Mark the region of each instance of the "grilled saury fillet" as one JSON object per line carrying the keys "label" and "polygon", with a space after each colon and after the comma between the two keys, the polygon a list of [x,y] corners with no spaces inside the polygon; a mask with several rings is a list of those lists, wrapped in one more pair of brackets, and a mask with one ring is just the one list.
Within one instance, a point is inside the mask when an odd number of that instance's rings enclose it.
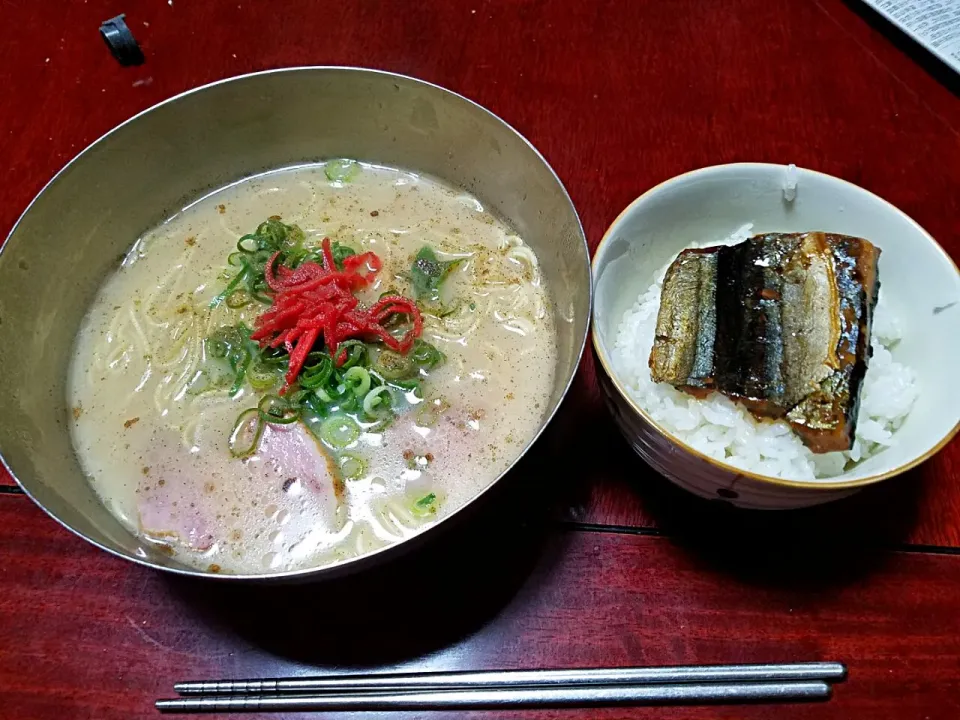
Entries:
{"label": "grilled saury fillet", "polygon": [[868,362],[872,316],[879,287],[877,266],[880,250],[865,239],[836,234],[811,232],[790,234],[762,234],[736,245],[683,250],[668,270],[663,285],[654,345],[650,357],[651,377],[698,396],[717,390],[743,404],[758,417],[785,418],[807,446],[817,453],[849,449],[853,444],[861,384]]}

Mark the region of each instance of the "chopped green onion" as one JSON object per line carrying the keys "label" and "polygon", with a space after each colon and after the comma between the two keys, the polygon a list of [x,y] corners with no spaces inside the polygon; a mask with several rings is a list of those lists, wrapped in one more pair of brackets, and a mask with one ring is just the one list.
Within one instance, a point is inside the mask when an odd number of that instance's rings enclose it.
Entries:
{"label": "chopped green onion", "polygon": [[299,382],[302,387],[310,389],[317,389],[327,384],[331,377],[334,371],[333,362],[329,355],[324,352],[315,351],[308,355],[307,362],[301,372],[299,378]]}
{"label": "chopped green onion", "polygon": [[437,510],[436,505],[437,499],[436,494],[431,492],[415,502],[413,508],[414,513],[422,517],[425,516],[435,514]]}
{"label": "chopped green onion", "polygon": [[272,303],[273,298],[269,295],[259,290],[255,290],[251,292],[251,297],[259,302],[264,304],[268,304]]}
{"label": "chopped green onion", "polygon": [[346,350],[347,354],[343,364],[340,367],[341,372],[347,370],[366,361],[368,355],[367,346],[362,341],[354,339],[343,341],[338,348],[337,353],[338,357],[342,351]]}
{"label": "chopped green onion", "polygon": [[266,365],[286,369],[288,362],[288,355],[285,349],[279,348],[269,348],[263,348],[260,352],[260,362]]}
{"label": "chopped green onion", "polygon": [[303,245],[305,234],[299,227],[282,223],[279,219],[272,218],[259,225],[254,233],[243,235],[237,242],[237,250],[228,257],[228,264],[239,269],[225,289],[211,301],[210,307],[216,307],[242,285],[251,299],[269,305],[272,301],[264,276],[265,267],[274,253],[280,253],[280,262],[296,265],[294,260],[304,254]]}
{"label": "chopped green onion", "polygon": [[336,449],[342,449],[356,441],[360,434],[361,430],[355,421],[346,415],[338,414],[325,419],[320,426],[319,434],[322,441]]}
{"label": "chopped green onion", "polygon": [[366,426],[363,430],[367,433],[376,434],[383,434],[393,423],[396,416],[390,415],[382,418],[371,424]]}
{"label": "chopped green onion", "polygon": [[343,392],[333,398],[337,409],[346,412],[354,413],[360,409],[361,405],[361,399],[354,393],[344,386],[340,386],[343,387]]}
{"label": "chopped green onion", "polygon": [[422,403],[418,409],[415,416],[416,424],[422,427],[432,427],[439,419],[440,415],[450,407],[448,403],[441,398],[439,398],[427,403]]}
{"label": "chopped green onion", "polygon": [[244,360],[237,366],[237,370],[234,382],[229,391],[230,396],[235,395],[242,389],[246,374],[246,371],[252,359],[248,351],[244,350]]}
{"label": "chopped green onion", "polygon": [[229,450],[234,457],[246,457],[252,454],[256,450],[263,431],[263,425],[257,408],[249,408],[239,415],[228,441]]}
{"label": "chopped green onion", "polygon": [[416,405],[422,403],[424,399],[422,392],[422,388],[419,383],[413,387],[405,390],[405,397],[408,403],[412,405]]}
{"label": "chopped green onion", "polygon": [[275,370],[264,364],[260,359],[252,363],[247,372],[247,379],[254,390],[266,390],[273,387],[277,384],[281,377]]}
{"label": "chopped green onion", "polygon": [[432,248],[428,245],[424,245],[418,253],[411,268],[411,276],[417,301],[436,307],[441,306],[441,284],[454,269],[460,264],[461,260],[447,261],[440,261]]}
{"label": "chopped green onion", "polygon": [[370,389],[371,385],[371,378],[369,372],[362,367],[356,366],[347,370],[343,376],[344,381],[348,388],[352,389],[353,393],[358,397],[362,397],[366,395]]}
{"label": "chopped green onion", "polygon": [[234,396],[242,388],[248,370],[254,357],[260,353],[257,343],[250,340],[251,330],[245,325],[241,323],[235,326],[220,327],[204,341],[205,354],[213,360],[226,360],[233,375],[233,382],[230,392]]}
{"label": "chopped green onion", "polygon": [[305,236],[302,230],[297,225],[286,225],[278,218],[270,218],[258,226],[255,233],[258,243],[258,249],[275,251],[281,249],[285,245],[296,247],[301,246]]}
{"label": "chopped green onion", "polygon": [[337,242],[333,242],[331,248],[332,254],[334,259],[334,263],[338,270],[343,270],[343,263],[346,258],[358,254],[352,248],[344,244]]}
{"label": "chopped green onion", "polygon": [[293,392],[288,396],[285,399],[290,406],[300,408],[308,398],[312,397],[312,392],[308,389],[300,389]]}
{"label": "chopped green onion", "polygon": [[238,309],[248,306],[252,301],[252,296],[247,291],[240,289],[236,290],[226,297],[226,305],[232,309]]}
{"label": "chopped green onion", "polygon": [[342,475],[345,480],[352,481],[362,478],[366,471],[366,464],[364,460],[358,456],[350,453],[342,453],[339,458],[339,468]]}
{"label": "chopped green onion", "polygon": [[417,373],[417,369],[414,365],[410,357],[401,354],[389,349],[385,349],[380,351],[374,363],[374,369],[387,380],[405,380],[412,377]]}
{"label": "chopped green onion", "polygon": [[300,407],[276,395],[268,394],[262,397],[257,408],[260,417],[264,422],[280,424],[289,424],[296,421],[300,418],[301,412]]}
{"label": "chopped green onion", "polygon": [[420,382],[419,377],[407,380],[391,380],[383,379],[384,383],[401,390],[405,392],[415,391],[420,389]]}
{"label": "chopped green onion", "polygon": [[431,344],[418,338],[415,341],[410,357],[415,364],[421,368],[430,369],[435,367],[445,361],[446,357],[441,351]]}
{"label": "chopped green onion", "polygon": [[249,267],[245,265],[230,282],[222,292],[212,299],[209,305],[210,308],[216,308],[227,297],[235,291],[241,282],[245,280],[249,271]]}
{"label": "chopped green onion", "polygon": [[256,234],[247,234],[238,239],[237,245],[237,249],[240,253],[247,254],[251,254],[260,249],[260,243]]}
{"label": "chopped green onion", "polygon": [[392,400],[389,389],[386,385],[382,385],[368,392],[364,398],[363,403],[363,410],[369,416],[375,418],[381,416],[384,410],[389,410]]}
{"label": "chopped green onion", "polygon": [[229,347],[226,341],[216,336],[212,336],[206,339],[205,345],[206,353],[211,357],[217,359],[222,359],[226,358],[229,351]]}
{"label": "chopped green onion", "polygon": [[325,164],[324,171],[326,176],[330,181],[339,182],[348,182],[360,172],[360,165],[355,161],[347,159],[330,160]]}

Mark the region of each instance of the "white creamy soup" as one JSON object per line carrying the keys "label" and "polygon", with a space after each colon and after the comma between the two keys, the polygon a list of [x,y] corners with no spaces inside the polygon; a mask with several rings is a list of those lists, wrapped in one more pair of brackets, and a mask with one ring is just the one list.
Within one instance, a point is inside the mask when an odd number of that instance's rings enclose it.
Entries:
{"label": "white creamy soup", "polygon": [[345,160],[258,175],[201,200],[138,239],[117,272],[104,283],[78,335],[70,382],[75,447],[92,484],[110,511],[137,535],[188,565],[215,573],[262,573],[317,566],[360,555],[413,535],[469,501],[508,467],[537,431],[545,411],[555,372],[556,339],[549,299],[533,252],[513,231],[468,194],[417,174]]}

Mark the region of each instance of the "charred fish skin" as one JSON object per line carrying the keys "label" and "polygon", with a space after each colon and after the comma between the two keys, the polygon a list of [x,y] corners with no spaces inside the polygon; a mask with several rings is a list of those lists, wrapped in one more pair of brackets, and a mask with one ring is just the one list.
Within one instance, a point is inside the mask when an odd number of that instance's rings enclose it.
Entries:
{"label": "charred fish skin", "polygon": [[737,245],[718,248],[717,341],[715,345],[718,389],[748,407],[753,413],[761,416],[778,417],[783,415],[786,389],[783,367],[785,337],[781,320],[783,285],[781,266],[797,244],[791,236],[768,234]]}
{"label": "charred fish skin", "polygon": [[655,341],[650,357],[651,377],[700,397],[715,389],[744,405],[757,417],[786,418],[805,444],[817,453],[851,448],[854,439],[860,388],[867,367],[872,316],[879,286],[876,266],[881,251],[863,238],[810,231],[806,233],[767,233],[736,245],[684,250],[669,268],[663,284]]}

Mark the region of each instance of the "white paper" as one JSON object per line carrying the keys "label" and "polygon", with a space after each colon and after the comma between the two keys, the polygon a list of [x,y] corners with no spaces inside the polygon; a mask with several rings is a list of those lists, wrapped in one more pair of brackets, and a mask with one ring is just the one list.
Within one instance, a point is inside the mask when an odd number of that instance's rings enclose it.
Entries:
{"label": "white paper", "polygon": [[960,73],[960,0],[864,0],[866,4],[873,8],[956,71]]}

